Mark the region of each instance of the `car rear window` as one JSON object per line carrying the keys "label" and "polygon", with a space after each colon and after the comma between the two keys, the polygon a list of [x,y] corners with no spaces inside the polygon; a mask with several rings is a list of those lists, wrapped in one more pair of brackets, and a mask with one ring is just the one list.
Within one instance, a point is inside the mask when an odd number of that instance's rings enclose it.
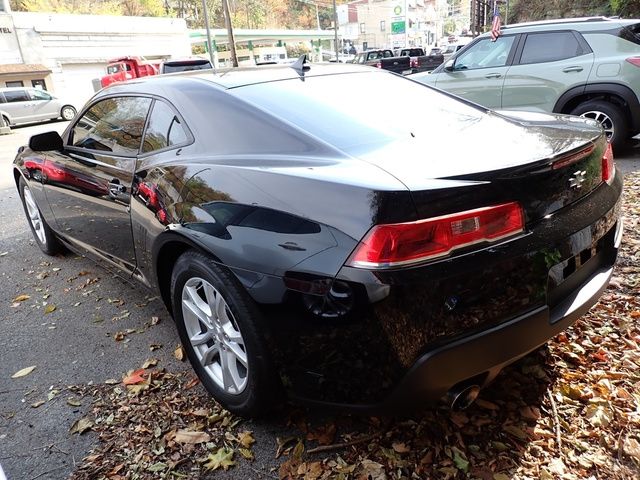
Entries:
{"label": "car rear window", "polygon": [[640,45],[640,23],[628,26],[622,29],[620,33],[620,37],[624,39],[634,43]]}
{"label": "car rear window", "polygon": [[[375,71],[371,72],[307,77],[302,81],[292,80],[255,84],[237,88],[229,91],[260,108],[296,126],[306,132],[351,154],[374,146],[417,137],[438,141],[433,135],[433,131],[443,129],[459,129],[484,119],[484,111],[453,99],[422,84],[390,74]],[[370,101],[373,98],[381,99],[380,92],[393,92],[386,101]]]}
{"label": "car rear window", "polygon": [[18,90],[8,90],[4,92],[5,99],[8,103],[29,101],[31,100],[26,90],[22,89]]}
{"label": "car rear window", "polygon": [[547,62],[551,62],[575,57],[583,54],[582,48],[575,37],[572,32],[546,32],[544,33],[533,33],[527,35],[520,61],[521,64],[527,64]]}
{"label": "car rear window", "polygon": [[169,62],[163,64],[163,73],[172,73],[186,71],[199,70],[204,69],[208,69],[212,68],[211,63],[207,60],[198,60],[196,61],[191,61]]}

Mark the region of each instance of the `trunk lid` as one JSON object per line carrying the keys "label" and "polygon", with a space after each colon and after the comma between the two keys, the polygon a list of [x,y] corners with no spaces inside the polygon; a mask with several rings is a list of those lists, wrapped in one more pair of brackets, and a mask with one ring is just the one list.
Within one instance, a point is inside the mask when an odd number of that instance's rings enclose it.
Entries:
{"label": "trunk lid", "polygon": [[489,205],[517,201],[525,208],[526,221],[530,222],[552,213],[584,197],[602,182],[602,158],[607,143],[599,127],[576,117],[532,113],[510,112],[504,114],[492,113],[468,125],[462,132],[458,129],[457,134],[439,139],[440,147],[424,145],[418,135],[405,141],[396,142],[358,157],[383,169],[405,184],[412,193],[419,219]]}

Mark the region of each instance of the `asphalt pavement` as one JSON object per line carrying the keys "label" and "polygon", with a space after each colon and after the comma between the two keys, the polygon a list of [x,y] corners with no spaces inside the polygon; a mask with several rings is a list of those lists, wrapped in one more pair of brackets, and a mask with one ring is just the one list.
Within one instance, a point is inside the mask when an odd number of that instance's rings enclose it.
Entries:
{"label": "asphalt pavement", "polygon": [[[178,340],[173,323],[161,302],[147,291],[109,274],[86,259],[70,253],[53,258],[42,254],[32,238],[11,174],[11,164],[18,146],[27,142],[29,135],[50,130],[63,131],[67,122],[57,122],[14,129],[12,134],[0,138],[0,353],[0,462],[9,480],[57,479],[67,478],[79,460],[86,455],[95,439],[92,435],[71,435],[68,428],[89,410],[88,399],[78,400],[63,387],[104,382],[109,379],[121,379],[125,372],[139,367],[150,357],[159,358],[159,366],[175,372],[190,370],[189,366],[172,356]],[[258,440],[254,449],[256,464],[265,471],[274,466],[273,452],[276,436],[282,427],[277,423],[262,422],[249,424]],[[640,148],[636,147],[617,157],[618,167],[624,171],[640,171]],[[247,472],[237,469],[224,473],[224,478],[247,478]],[[34,366],[33,370],[23,377],[11,378],[18,371]],[[114,338],[117,331],[128,332],[119,342]],[[152,325],[151,317],[159,317],[159,323]],[[161,346],[152,352],[151,345]]]}

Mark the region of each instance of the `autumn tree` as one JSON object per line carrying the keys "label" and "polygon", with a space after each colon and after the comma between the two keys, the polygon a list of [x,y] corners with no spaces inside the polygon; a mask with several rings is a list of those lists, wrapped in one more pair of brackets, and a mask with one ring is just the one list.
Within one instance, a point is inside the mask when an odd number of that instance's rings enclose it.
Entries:
{"label": "autumn tree", "polygon": [[640,0],[579,0],[571,2],[564,0],[512,0],[510,7],[509,18],[509,23],[556,18],[566,18],[597,15],[604,15],[606,16],[617,15],[628,18],[636,17],[640,16]]}

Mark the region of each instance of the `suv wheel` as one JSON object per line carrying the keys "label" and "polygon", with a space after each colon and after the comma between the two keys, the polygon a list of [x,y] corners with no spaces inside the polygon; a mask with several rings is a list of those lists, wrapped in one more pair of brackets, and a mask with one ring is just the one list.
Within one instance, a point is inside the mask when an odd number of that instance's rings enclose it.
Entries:
{"label": "suv wheel", "polygon": [[572,114],[598,121],[604,129],[608,139],[615,150],[622,148],[627,140],[628,132],[628,124],[627,119],[623,111],[617,106],[609,102],[597,100],[585,102],[581,104],[570,113]]}

